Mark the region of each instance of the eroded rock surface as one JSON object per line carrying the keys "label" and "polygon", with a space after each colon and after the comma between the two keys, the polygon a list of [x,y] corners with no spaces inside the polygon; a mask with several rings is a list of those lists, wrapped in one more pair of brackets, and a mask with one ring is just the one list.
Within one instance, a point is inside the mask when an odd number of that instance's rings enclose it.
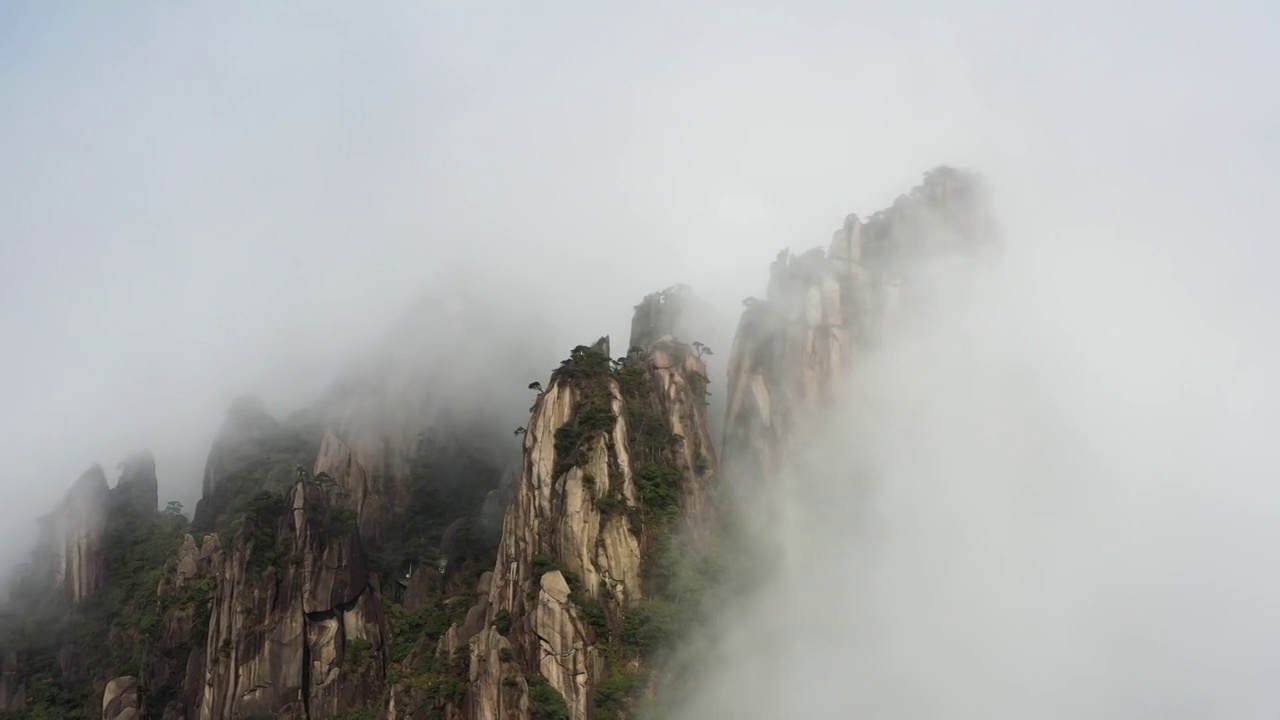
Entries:
{"label": "eroded rock surface", "polygon": [[104,470],[96,464],[80,478],[53,512],[43,520],[41,545],[51,563],[51,586],[62,590],[71,602],[77,602],[104,587],[107,579],[106,557],[102,542],[109,506],[110,492]]}
{"label": "eroded rock surface", "polygon": [[125,676],[114,679],[107,683],[102,697],[102,720],[138,720],[140,716],[137,678],[130,676]]}
{"label": "eroded rock surface", "polygon": [[[523,437],[524,463],[506,516],[494,571],[481,580],[482,596],[463,623],[450,630],[438,651],[446,653],[468,644],[470,661],[466,699],[446,709],[467,718],[527,718],[530,702],[563,701],[574,720],[597,717],[596,691],[608,667],[599,651],[605,636],[616,637],[627,614],[647,597],[645,571],[661,529],[682,517],[694,526],[708,510],[708,488],[716,477],[717,462],[706,417],[706,376],[701,354],[665,333],[626,358],[610,359],[607,337],[592,347],[578,347],[539,395]],[[661,331],[664,321],[646,312],[636,337]]]}
{"label": "eroded rock surface", "polygon": [[323,488],[308,478],[295,483],[287,498],[274,506],[264,501],[247,519],[244,532],[226,554],[220,566],[205,652],[208,663],[196,717],[206,720],[229,717],[268,717],[327,718],[374,701],[380,689],[385,665],[384,628],[378,589],[369,577],[353,513],[334,494],[337,488]]}

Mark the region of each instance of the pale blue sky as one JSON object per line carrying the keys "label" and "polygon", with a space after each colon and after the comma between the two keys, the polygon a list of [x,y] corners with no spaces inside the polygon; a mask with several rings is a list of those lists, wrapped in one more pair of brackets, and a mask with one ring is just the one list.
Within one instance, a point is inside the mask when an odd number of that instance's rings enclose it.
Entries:
{"label": "pale blue sky", "polygon": [[847,212],[877,210],[939,162],[972,166],[989,173],[1012,226],[1095,249],[1110,234],[1150,244],[1243,329],[1272,317],[1280,157],[1278,13],[1274,3],[952,1],[649,3],[0,2],[0,337],[0,481],[11,500],[1,522],[43,511],[90,461],[112,467],[131,447],[156,450],[164,494],[192,501],[207,445],[229,398],[255,389],[282,413],[303,403],[416,294],[451,279],[490,289],[499,301],[548,307],[564,347],[605,332],[624,334],[631,305],[647,292],[683,280],[728,305],[762,288],[768,261],[780,247],[824,244]]}

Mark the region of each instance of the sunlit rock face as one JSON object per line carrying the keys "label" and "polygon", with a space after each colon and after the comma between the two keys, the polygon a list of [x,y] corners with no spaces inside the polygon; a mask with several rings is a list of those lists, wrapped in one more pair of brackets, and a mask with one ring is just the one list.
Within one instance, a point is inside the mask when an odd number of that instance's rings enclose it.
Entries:
{"label": "sunlit rock face", "polygon": [[[530,707],[551,697],[562,699],[572,719],[597,718],[597,692],[618,650],[607,646],[606,634],[615,641],[626,615],[647,597],[646,574],[661,537],[700,527],[710,510],[710,489],[717,480],[718,463],[708,423],[706,367],[699,351],[672,335],[688,318],[654,294],[638,307],[631,339],[646,344],[614,359],[608,339],[577,348],[539,393],[523,435],[523,462],[504,518],[494,571],[481,578],[478,599],[464,623],[453,626],[435,651],[439,657],[465,657],[466,697],[442,707],[445,718],[530,718]],[[390,716],[416,718],[412,691],[393,687]]]}
{"label": "sunlit rock face", "polygon": [[932,303],[952,301],[963,288],[968,265],[1000,254],[1000,236],[991,218],[983,185],[975,176],[945,167],[927,173],[922,184],[864,222],[851,213],[825,249],[816,248],[797,256],[783,250],[772,264],[765,298],[747,298],[731,353],[728,370],[729,394],[723,447],[727,472],[737,479],[761,481],[775,476],[788,449],[807,422],[821,422],[822,413],[856,367],[857,357],[883,342],[887,331],[909,327],[914,316]]}

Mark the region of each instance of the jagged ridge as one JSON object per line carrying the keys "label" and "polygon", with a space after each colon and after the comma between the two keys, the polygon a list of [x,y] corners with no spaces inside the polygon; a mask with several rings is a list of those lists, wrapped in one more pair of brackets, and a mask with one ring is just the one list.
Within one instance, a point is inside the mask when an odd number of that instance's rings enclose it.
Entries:
{"label": "jagged ridge", "polygon": [[[175,512],[157,513],[154,458],[130,458],[114,491],[99,468],[88,473],[49,520],[31,571],[18,587],[24,613],[52,593],[59,599],[40,616],[45,628],[64,623],[50,644],[11,634],[0,645],[0,710],[59,708],[60,717],[219,718],[223,717],[525,719],[626,717],[665,682],[650,652],[697,619],[696,599],[721,578],[725,537],[715,493],[722,475],[708,419],[706,348],[694,341],[700,303],[680,285],[637,305],[627,355],[613,359],[607,340],[575,349],[539,393],[522,437],[522,461],[504,471],[503,451],[487,452],[492,425],[443,434],[447,416],[392,405],[398,396],[429,403],[428,384],[404,374],[412,361],[376,362],[338,384],[316,408],[279,424],[251,397],[236,403],[210,454],[194,536]],[[892,207],[863,223],[851,214],[828,248],[794,256],[784,251],[773,265],[765,300],[749,299],[731,351],[723,453],[734,481],[772,477],[807,422],[815,422],[857,359],[938,292],[939,260],[1000,249],[976,179],[942,167]],[[489,539],[484,521],[506,505],[500,534]]]}

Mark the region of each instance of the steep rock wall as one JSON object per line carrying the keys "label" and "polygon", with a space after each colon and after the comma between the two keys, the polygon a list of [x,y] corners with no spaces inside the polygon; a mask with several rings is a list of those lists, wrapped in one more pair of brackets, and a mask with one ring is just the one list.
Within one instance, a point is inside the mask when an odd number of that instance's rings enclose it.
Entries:
{"label": "steep rock wall", "polygon": [[144,658],[141,682],[150,716],[158,716],[167,720],[194,717],[205,679],[207,634],[217,576],[224,559],[218,535],[206,534],[199,544],[190,534],[183,536],[179,547],[166,563],[157,591],[160,619]]}
{"label": "steep rock wall", "polygon": [[353,513],[326,489],[308,478],[297,481],[284,501],[262,497],[246,520],[244,530],[223,558],[218,574],[205,652],[207,668],[195,717],[208,720],[230,717],[290,717],[316,720],[373,703],[381,687],[385,658],[383,640],[385,633],[378,588],[367,572]]}
{"label": "steep rock wall", "polygon": [[[524,316],[528,309],[493,306],[493,298],[475,288],[453,288],[434,297],[426,297],[392,324],[385,339],[355,361],[325,392],[314,407],[325,428],[362,469],[364,490],[359,505],[361,532],[367,544],[374,546],[396,539],[415,489],[423,480],[419,473],[424,436],[433,433],[448,450],[493,455],[482,463],[493,467],[470,481],[489,484],[488,491],[496,487],[504,468],[516,459],[505,441],[511,428],[523,421],[518,389],[494,380],[506,376],[524,377],[550,360],[537,349],[547,342],[540,329],[546,321],[536,316]],[[486,351],[472,354],[468,362],[458,362],[459,349],[471,347],[483,337]]]}
{"label": "steep rock wall", "polygon": [[784,250],[771,266],[766,298],[748,298],[735,336],[728,368],[729,393],[722,450],[728,473],[748,483],[774,477],[804,422],[821,422],[822,413],[856,365],[857,358],[883,341],[886,329],[908,326],[915,310],[940,299],[940,289],[956,276],[955,263],[995,256],[1002,250],[999,234],[990,215],[983,186],[977,177],[943,166],[926,174],[924,182],[864,223],[851,213],[825,250],[817,248],[796,257]]}
{"label": "steep rock wall", "polygon": [[82,475],[63,500],[43,522],[40,544],[42,553],[49,563],[50,586],[63,592],[68,601],[77,602],[105,587],[107,579],[106,555],[102,543],[109,508],[110,492],[104,470],[97,464]]}
{"label": "steep rock wall", "polygon": [[118,504],[131,506],[144,514],[156,511],[158,504],[158,484],[155,459],[150,450],[143,450],[130,455],[120,464],[121,474],[113,493]]}
{"label": "steep rock wall", "polygon": [[138,685],[137,678],[130,676],[122,676],[109,681],[104,690],[102,701],[102,720],[138,720],[141,716],[139,708]]}
{"label": "steep rock wall", "polygon": [[209,451],[203,478],[202,494],[192,518],[192,527],[201,532],[216,531],[244,512],[247,501],[262,490],[287,491],[293,480],[295,467],[300,464],[309,467],[314,461],[320,436],[320,423],[308,412],[297,413],[285,422],[278,421],[266,412],[261,400],[252,394],[234,400]]}
{"label": "steep rock wall", "polygon": [[705,365],[695,350],[664,334],[626,358],[610,359],[608,340],[575,349],[539,395],[523,438],[524,464],[504,521],[494,572],[482,580],[483,595],[464,623],[450,630],[437,652],[447,653],[469,644],[468,689],[464,701],[446,706],[446,717],[526,719],[539,707],[562,705],[574,720],[607,716],[598,692],[602,682],[628,672],[638,675],[646,660],[641,652],[622,643],[624,624],[652,590],[648,571],[661,541],[680,532],[682,516],[694,527],[709,510],[709,493],[718,465],[707,422]]}

